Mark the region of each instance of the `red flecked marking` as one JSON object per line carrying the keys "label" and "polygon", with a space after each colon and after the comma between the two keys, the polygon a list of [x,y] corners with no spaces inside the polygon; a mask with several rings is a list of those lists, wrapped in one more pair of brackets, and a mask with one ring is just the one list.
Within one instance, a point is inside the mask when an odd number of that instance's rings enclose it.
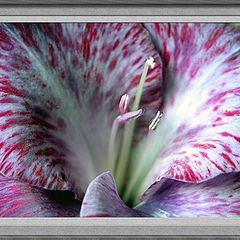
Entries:
{"label": "red flecked marking", "polygon": [[132,80],[129,87],[130,89],[138,85],[138,84],[140,80],[140,75],[136,75]]}
{"label": "red flecked marking", "polygon": [[232,213],[240,215],[240,210],[233,210],[229,211],[229,213]]}
{"label": "red flecked marking", "polygon": [[224,149],[226,152],[231,153],[232,153],[232,149],[228,146],[224,144],[221,144],[221,145]]}
{"label": "red flecked marking", "polygon": [[219,101],[224,97],[229,94],[234,93],[234,94],[240,91],[240,88],[236,88],[234,89],[228,90],[217,94],[212,97],[213,98],[208,99],[208,100],[205,104],[206,106],[217,103]]}
{"label": "red flecked marking", "polygon": [[200,63],[196,63],[193,67],[190,72],[190,78],[193,79],[195,78],[202,64],[201,61]]}
{"label": "red flecked marking", "polygon": [[142,39],[139,44],[141,46],[145,44],[145,39]]}
{"label": "red flecked marking", "polygon": [[40,150],[35,153],[36,156],[51,156],[57,153],[57,152],[54,148],[50,147],[48,148],[46,148],[42,150]]}
{"label": "red flecked marking", "polygon": [[0,99],[0,103],[16,103],[18,102],[14,99],[10,98],[5,97],[7,98],[4,98]]}
{"label": "red flecked marking", "polygon": [[9,85],[10,84],[10,80],[8,79],[2,79],[4,80],[0,80],[0,83],[3,85]]}
{"label": "red flecked marking", "polygon": [[160,34],[160,26],[161,25],[157,24],[155,26],[157,34]]}
{"label": "red flecked marking", "polygon": [[120,40],[118,39],[117,39],[114,44],[112,48],[112,51],[116,50],[116,49],[119,45],[120,44]]}
{"label": "red flecked marking", "polygon": [[205,158],[209,159],[208,154],[205,152],[199,151],[200,154]]}
{"label": "red flecked marking", "polygon": [[49,62],[52,67],[57,67],[58,63],[57,65],[57,61],[55,55],[53,46],[50,44],[49,43],[48,49],[49,47],[50,58]]}
{"label": "red flecked marking", "polygon": [[232,71],[234,71],[240,68],[239,66],[237,67],[230,68],[226,70],[223,72],[224,74],[228,73]]}
{"label": "red flecked marking", "polygon": [[210,161],[211,163],[215,165],[215,167],[219,169],[220,171],[225,172],[225,169],[224,169],[215,162],[211,160]]}
{"label": "red flecked marking", "polygon": [[215,107],[214,105],[213,111],[217,111],[219,109],[220,105],[216,105]]}
{"label": "red flecked marking", "polygon": [[229,57],[229,62],[233,62],[238,59],[238,55],[236,55],[234,56],[230,58]]}
{"label": "red flecked marking", "polygon": [[233,111],[226,111],[224,112],[224,116],[240,116],[240,111],[239,110],[235,110]]}
{"label": "red flecked marking", "polygon": [[129,31],[125,34],[124,39],[126,39],[130,36],[131,32],[131,30],[127,30]]}
{"label": "red flecked marking", "polygon": [[4,170],[4,174],[8,174],[9,172],[12,168],[12,164],[8,164]]}
{"label": "red flecked marking", "polygon": [[169,64],[170,59],[170,55],[167,49],[167,42],[164,42],[164,58],[167,65]]}
{"label": "red flecked marking", "polygon": [[100,73],[96,75],[96,82],[97,84],[101,84],[103,81],[104,80],[102,74],[100,74]]}
{"label": "red flecked marking", "polygon": [[32,117],[32,119],[26,119],[28,120],[20,119],[8,119],[6,120],[6,124],[2,124],[0,127],[1,130],[4,130],[10,128],[15,125],[40,125],[49,129],[56,130],[57,128],[53,125],[42,119],[36,117]]}
{"label": "red flecked marking", "polygon": [[235,168],[238,167],[236,165],[227,154],[223,153],[220,153],[220,157],[221,156],[230,164]]}
{"label": "red flecked marking", "polygon": [[187,35],[188,31],[188,24],[184,24],[181,31],[180,36],[181,42],[182,44],[187,41],[189,40],[188,37],[188,33]]}
{"label": "red flecked marking", "polygon": [[240,142],[240,137],[234,136],[234,135],[227,132],[224,132],[220,133],[221,135],[227,137],[231,137],[235,139],[236,141]]}
{"label": "red flecked marking", "polygon": [[184,174],[185,178],[187,181],[191,181],[195,182],[199,179],[189,165],[185,165],[184,168]]}
{"label": "red flecked marking", "polygon": [[5,51],[9,51],[13,50],[14,46],[11,42],[10,38],[9,37],[5,32],[0,30],[0,45],[1,49]]}
{"label": "red flecked marking", "polygon": [[0,64],[0,69],[5,70],[3,71],[9,72],[10,71],[9,67],[4,65]]}
{"label": "red flecked marking", "polygon": [[217,39],[223,34],[224,28],[219,28],[215,33],[214,31],[211,37],[210,37],[208,41],[204,44],[204,48],[207,50],[208,50],[215,44],[216,44]]}
{"label": "red flecked marking", "polygon": [[108,68],[111,73],[115,68],[117,64],[117,60],[115,57],[110,63]]}
{"label": "red flecked marking", "polygon": [[221,121],[223,119],[221,117],[217,117],[214,121],[215,122]]}
{"label": "red flecked marking", "polygon": [[92,52],[93,55],[95,56],[97,54],[98,50],[97,46],[94,46]]}
{"label": "red flecked marking", "polygon": [[64,79],[66,78],[66,73],[63,69],[61,72],[61,78]]}
{"label": "red flecked marking", "polygon": [[90,55],[90,42],[87,40],[86,39],[84,46],[83,53],[84,59],[85,57],[86,62],[88,62]]}
{"label": "red flecked marking", "polygon": [[26,97],[26,94],[24,92],[17,89],[11,86],[1,86],[0,88],[0,92],[2,92],[6,93],[20,97]]}
{"label": "red flecked marking", "polygon": [[13,115],[13,112],[10,110],[4,112],[0,112],[0,117],[4,117]]}
{"label": "red flecked marking", "polygon": [[216,146],[212,144],[199,144],[197,143],[192,146],[195,147],[203,149],[207,149],[216,148]]}
{"label": "red flecked marking", "polygon": [[42,166],[40,166],[35,172],[36,176],[40,176],[43,170]]}
{"label": "red flecked marking", "polygon": [[142,57],[140,55],[133,63],[133,65],[136,65],[141,61]]}

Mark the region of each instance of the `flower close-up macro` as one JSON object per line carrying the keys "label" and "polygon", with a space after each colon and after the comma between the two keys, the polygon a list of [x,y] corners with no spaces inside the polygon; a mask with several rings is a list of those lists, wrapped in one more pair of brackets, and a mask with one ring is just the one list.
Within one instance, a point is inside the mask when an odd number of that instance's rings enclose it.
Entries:
{"label": "flower close-up macro", "polygon": [[13,23],[7,24],[1,23],[0,28],[0,217],[7,217],[236,217],[240,216],[240,26],[228,24],[198,23],[44,23],[29,24]]}

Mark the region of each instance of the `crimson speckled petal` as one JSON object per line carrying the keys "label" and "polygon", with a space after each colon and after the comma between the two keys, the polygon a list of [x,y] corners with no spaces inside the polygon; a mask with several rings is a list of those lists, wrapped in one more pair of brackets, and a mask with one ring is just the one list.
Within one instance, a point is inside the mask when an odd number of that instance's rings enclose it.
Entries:
{"label": "crimson speckled petal", "polygon": [[106,170],[106,150],[109,139],[111,125],[118,112],[118,104],[122,95],[126,93],[133,99],[146,59],[152,56],[157,63],[155,68],[149,71],[144,89],[142,105],[146,107],[147,111],[143,118],[143,122],[151,118],[159,107],[161,102],[160,93],[161,87],[162,65],[160,58],[152,43],[148,33],[140,24],[89,24],[1,24],[0,31],[0,171],[5,175],[28,183],[32,185],[49,189],[72,189],[77,187],[80,193],[97,174]]}
{"label": "crimson speckled petal", "polygon": [[78,217],[80,209],[81,204],[82,203],[74,199],[74,194],[68,191],[54,191],[44,190],[39,188],[33,187],[28,184],[4,177],[3,175],[0,175],[0,217]]}
{"label": "crimson speckled petal", "polygon": [[151,170],[145,183],[145,187],[155,182],[145,194],[153,193],[163,182],[162,177],[193,183],[201,182],[212,178],[222,173],[240,171],[240,77],[240,28],[221,24],[172,24],[145,24],[164,60],[166,69],[165,74],[166,91],[165,95],[164,114],[157,131],[159,155]]}
{"label": "crimson speckled petal", "polygon": [[162,215],[162,212],[165,211],[172,214],[172,216],[179,217],[236,217],[240,215],[240,173],[229,173],[227,174],[222,174],[214,178],[204,182],[196,184],[183,182],[174,180],[168,179],[165,185],[166,187],[158,192],[145,202],[139,205],[136,209],[140,211],[145,212],[151,216],[157,217]]}
{"label": "crimson speckled petal", "polygon": [[139,217],[143,215],[139,212],[130,208],[122,201],[117,192],[116,184],[112,175],[109,171],[100,175],[90,183],[83,200],[80,215],[82,217]]}

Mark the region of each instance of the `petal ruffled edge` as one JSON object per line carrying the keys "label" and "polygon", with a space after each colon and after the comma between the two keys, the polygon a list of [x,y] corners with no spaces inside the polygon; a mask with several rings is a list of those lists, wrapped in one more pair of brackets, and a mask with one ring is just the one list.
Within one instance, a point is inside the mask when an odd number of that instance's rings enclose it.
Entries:
{"label": "petal ruffled edge", "polygon": [[140,217],[144,215],[137,211],[128,207],[121,199],[118,194],[115,182],[113,177],[110,172],[105,172],[100,175],[93,180],[90,184],[86,192],[85,196],[83,200],[81,209],[80,213],[80,217]]}

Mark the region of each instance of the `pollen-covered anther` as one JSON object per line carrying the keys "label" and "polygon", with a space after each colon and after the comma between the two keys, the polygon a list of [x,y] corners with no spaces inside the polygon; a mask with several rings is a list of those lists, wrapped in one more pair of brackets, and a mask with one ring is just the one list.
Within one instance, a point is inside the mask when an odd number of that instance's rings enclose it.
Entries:
{"label": "pollen-covered anther", "polygon": [[126,94],[122,95],[122,96],[119,103],[119,110],[120,114],[123,114],[127,112],[129,103],[129,95],[127,94]]}
{"label": "pollen-covered anther", "polygon": [[163,112],[158,111],[156,115],[152,120],[149,126],[149,130],[156,130],[157,127],[163,114]]}
{"label": "pollen-covered anther", "polygon": [[155,67],[156,63],[154,62],[154,58],[152,57],[150,57],[146,62],[151,68],[152,69]]}
{"label": "pollen-covered anther", "polygon": [[118,116],[117,119],[117,120],[119,124],[123,124],[128,122],[132,120],[134,120],[138,118],[144,114],[144,108],[142,108],[136,111],[128,112],[127,112],[123,114]]}

